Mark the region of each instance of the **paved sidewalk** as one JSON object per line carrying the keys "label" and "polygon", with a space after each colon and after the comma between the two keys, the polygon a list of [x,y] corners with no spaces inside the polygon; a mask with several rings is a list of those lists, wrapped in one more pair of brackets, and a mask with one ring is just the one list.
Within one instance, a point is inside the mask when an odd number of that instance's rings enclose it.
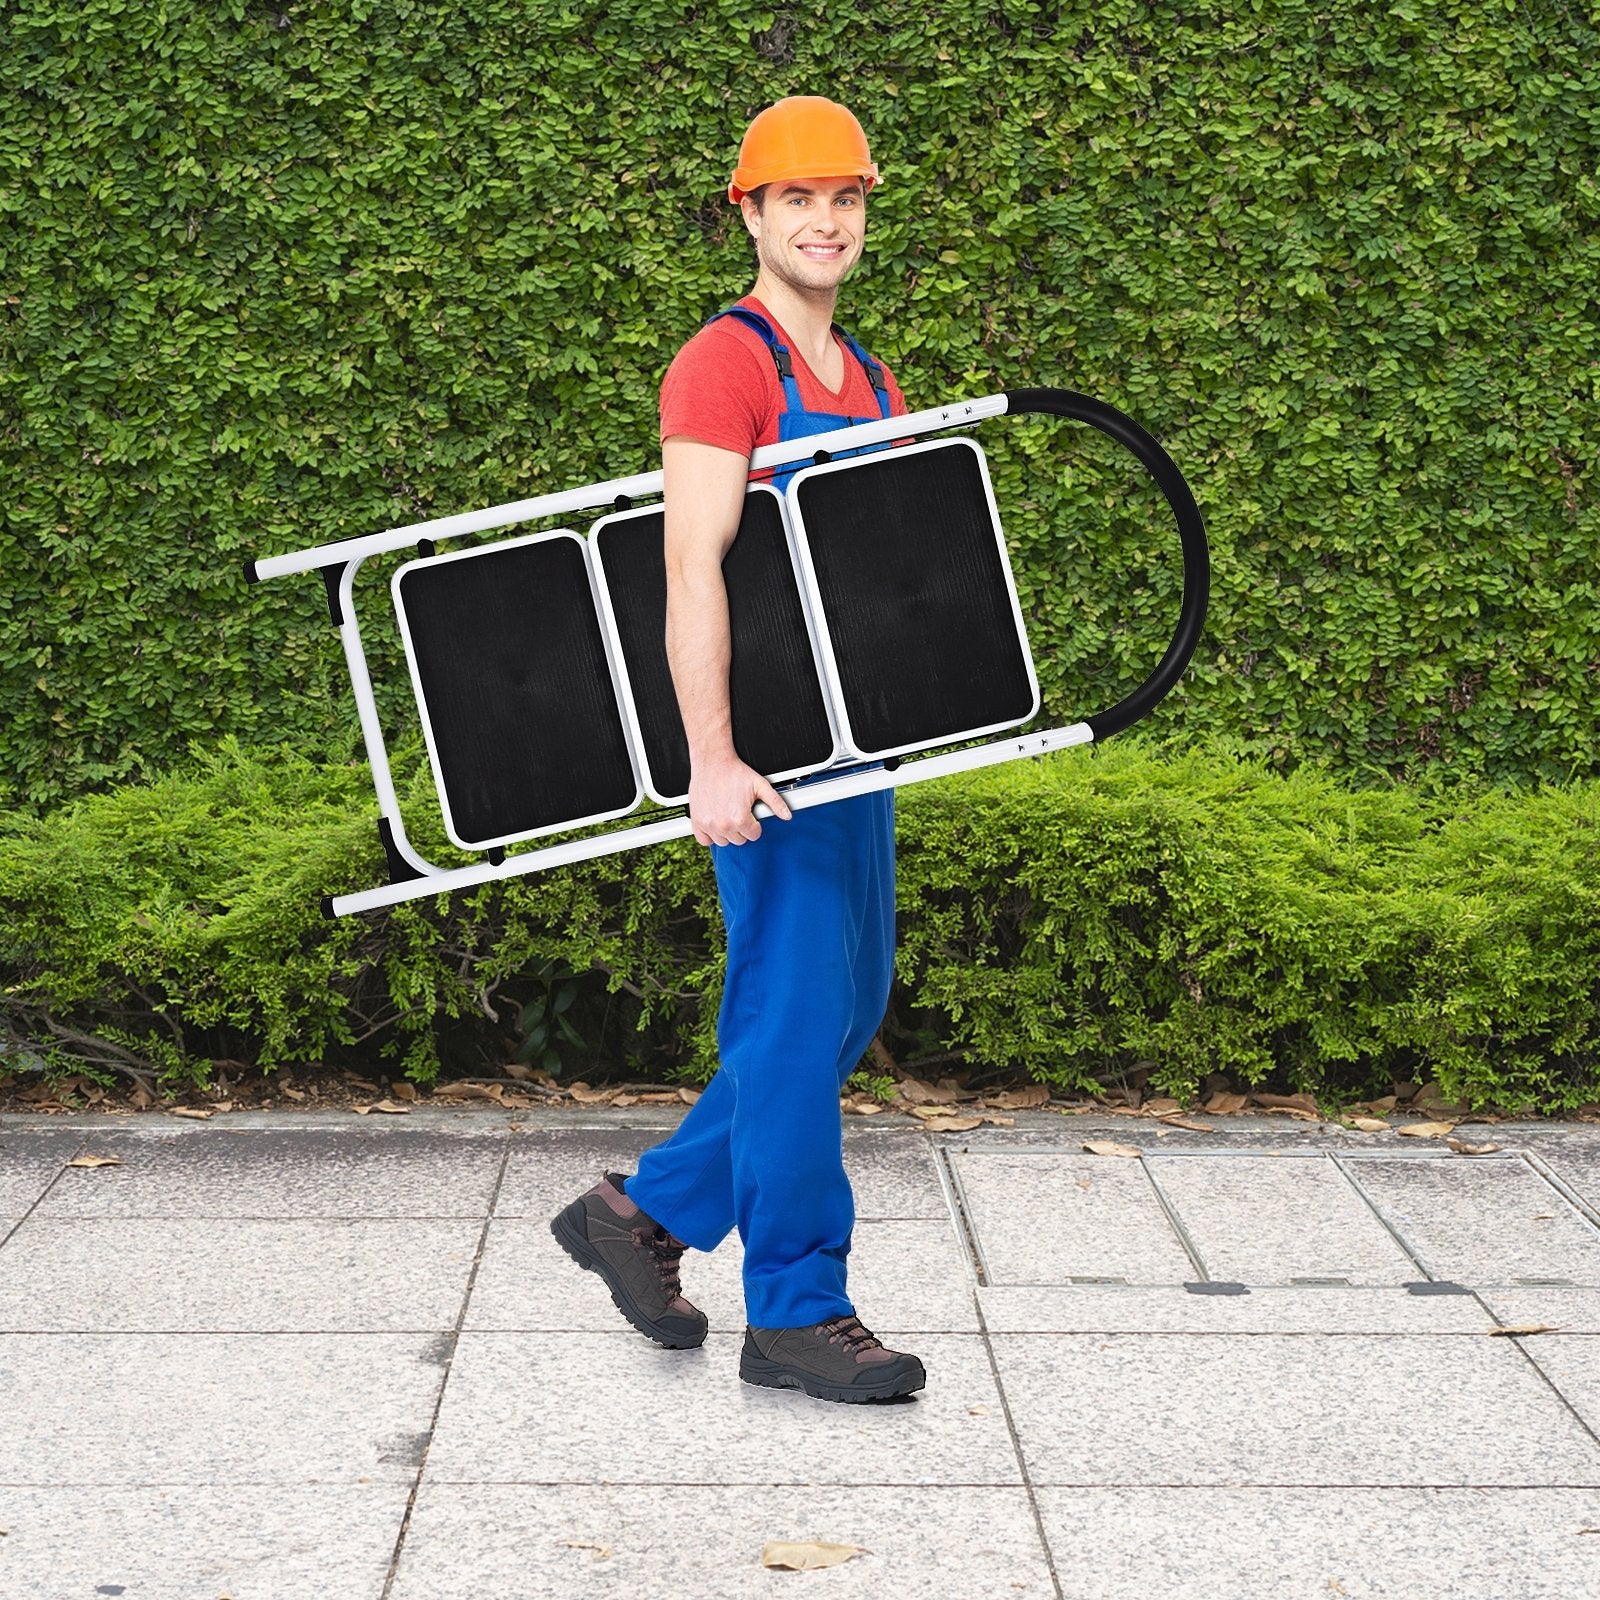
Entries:
{"label": "paved sidewalk", "polygon": [[[673,1120],[651,1111],[506,1116],[486,1108],[363,1120],[347,1115],[236,1114],[204,1124],[157,1117],[0,1118],[0,1596],[5,1600],[431,1600],[805,1596],[935,1600],[1398,1597],[1515,1600],[1600,1594],[1600,1128],[1522,1124],[1466,1129],[1502,1151],[1462,1157],[1434,1143],[1258,1118],[1191,1133],[1124,1118],[1019,1114],[1016,1128],[945,1134],[852,1119],[846,1149],[859,1207],[851,1286],[867,1325],[926,1361],[928,1388],[903,1404],[846,1407],[740,1384],[738,1244],[684,1258],[684,1284],[713,1327],[702,1350],[662,1351],[623,1325],[598,1278],[575,1269],[548,1235],[548,1217],[608,1166],[624,1170]],[[867,1552],[825,1571],[771,1572],[759,1557],[773,1539],[830,1541]],[[1139,1145],[1140,1159],[1084,1154],[1090,1137]],[[120,1166],[66,1166],[80,1152],[117,1156]],[[1500,1338],[1492,1330],[1539,1324],[1558,1331]]]}

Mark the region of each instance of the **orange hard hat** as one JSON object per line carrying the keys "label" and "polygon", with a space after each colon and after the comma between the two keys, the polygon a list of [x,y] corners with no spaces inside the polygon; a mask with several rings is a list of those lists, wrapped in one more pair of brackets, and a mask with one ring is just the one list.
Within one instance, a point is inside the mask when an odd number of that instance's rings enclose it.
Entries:
{"label": "orange hard hat", "polygon": [[845,106],[819,96],[792,96],[777,102],[754,117],[743,138],[728,194],[730,202],[738,203],[746,193],[771,182],[834,176],[862,176],[869,189],[880,180],[878,168],[871,158],[866,136],[857,119]]}

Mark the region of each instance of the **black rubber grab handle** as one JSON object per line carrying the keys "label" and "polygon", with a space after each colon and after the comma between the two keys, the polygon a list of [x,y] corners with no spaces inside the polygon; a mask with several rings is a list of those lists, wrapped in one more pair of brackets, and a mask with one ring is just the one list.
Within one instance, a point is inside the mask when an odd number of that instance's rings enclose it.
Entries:
{"label": "black rubber grab handle", "polygon": [[1006,391],[1007,414],[1045,413],[1087,422],[1124,446],[1147,468],[1175,515],[1183,556],[1183,596],[1178,624],[1163,659],[1142,685],[1104,712],[1085,719],[1097,742],[1120,732],[1150,713],[1179,681],[1199,641],[1207,611],[1210,577],[1209,551],[1203,523],[1194,496],[1178,468],[1152,435],[1113,406],[1075,392],[1051,387]]}

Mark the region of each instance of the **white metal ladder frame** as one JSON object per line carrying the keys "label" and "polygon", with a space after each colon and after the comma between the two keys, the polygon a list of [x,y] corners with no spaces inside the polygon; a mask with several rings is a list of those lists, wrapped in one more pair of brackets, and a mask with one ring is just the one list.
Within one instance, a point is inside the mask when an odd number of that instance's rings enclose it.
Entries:
{"label": "white metal ladder frame", "polygon": [[[578,511],[614,508],[663,493],[663,474],[657,470],[244,563],[250,582],[318,569],[324,576],[332,619],[340,633],[374,785],[392,882],[376,888],[324,899],[328,916],[348,915],[691,835],[688,815],[631,825],[513,854],[492,849],[483,862],[447,869],[425,859],[406,837],[353,600],[354,577],[368,558],[412,546]],[[920,436],[1006,414],[1048,413],[1088,422],[1132,451],[1150,472],[1175,513],[1184,561],[1183,605],[1176,630],[1163,660],[1143,685],[1108,710],[1067,727],[1022,735],[1005,735],[975,746],[806,781],[784,789],[786,802],[796,809],[1093,742],[1120,731],[1152,710],[1180,678],[1199,639],[1208,597],[1209,561],[1202,519],[1187,483],[1159,443],[1137,423],[1103,402],[1061,389],[1026,389],[997,394],[758,448],[750,457],[753,472],[802,460],[825,461],[844,451]],[[766,819],[772,812],[758,803],[754,815]]]}

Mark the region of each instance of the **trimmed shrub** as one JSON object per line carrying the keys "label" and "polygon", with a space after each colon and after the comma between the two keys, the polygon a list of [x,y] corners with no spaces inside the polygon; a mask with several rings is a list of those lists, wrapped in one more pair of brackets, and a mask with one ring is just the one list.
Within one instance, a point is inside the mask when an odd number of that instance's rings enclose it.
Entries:
{"label": "trimmed shrub", "polygon": [[[1595,1099],[1600,1020],[1600,783],[1526,793],[1348,789],[1307,768],[1285,777],[1227,748],[1164,757],[1135,739],[901,790],[898,981],[890,1012],[979,1063],[1078,1090],[1106,1069],[1151,1064],[1153,1086],[1186,1099],[1213,1070],[1333,1097],[1371,1093],[1395,1077],[1425,1076],[1472,1103],[1556,1111]],[[45,819],[14,815],[0,838],[0,999],[16,1036],[70,1055],[91,1035],[160,1068],[170,1084],[205,1081],[213,1057],[246,1057],[267,1065],[383,1053],[420,1081],[449,1066],[557,1056],[556,1066],[649,1071],[703,1081],[714,1068],[722,938],[707,853],[685,840],[330,924],[318,899],[382,877],[364,771],[228,746],[177,775],[86,799]],[[425,776],[414,758],[401,780],[419,801]]]}

